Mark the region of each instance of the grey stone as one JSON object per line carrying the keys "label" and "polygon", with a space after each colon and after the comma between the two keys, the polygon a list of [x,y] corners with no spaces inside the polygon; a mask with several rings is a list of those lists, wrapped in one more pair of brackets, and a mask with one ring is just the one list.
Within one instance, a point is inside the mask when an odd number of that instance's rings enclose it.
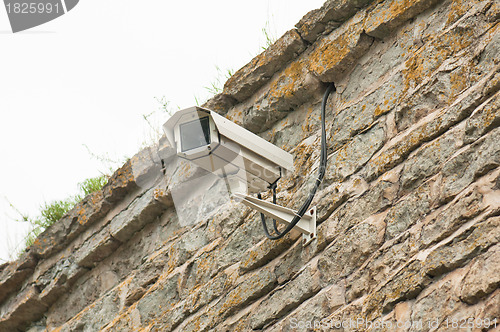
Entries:
{"label": "grey stone", "polygon": [[9,327],[11,331],[21,330],[26,328],[31,321],[36,321],[42,317],[47,308],[39,299],[39,293],[35,286],[31,286],[31,285],[21,290],[21,291],[17,297],[9,299],[2,307],[0,319],[0,327],[7,331]]}
{"label": "grey stone", "polygon": [[119,309],[115,298],[116,294],[110,292],[98,299],[93,305],[82,311],[81,315],[69,321],[61,326],[61,331],[91,331],[102,330],[109,322],[108,317],[112,317],[118,314]]}
{"label": "grey stone", "polygon": [[265,237],[260,220],[260,215],[257,214],[255,218],[250,218],[232,233],[226,241],[222,244],[220,249],[214,259],[217,263],[219,267],[224,268],[237,262],[243,259],[242,255],[249,249]]}
{"label": "grey stone", "polygon": [[162,312],[174,306],[179,297],[177,287],[179,276],[180,275],[176,274],[163,280],[159,280],[156,284],[152,286],[152,292],[151,290],[139,300],[136,306],[141,316],[141,323],[145,325],[159,317],[161,318]]}
{"label": "grey stone", "polygon": [[339,235],[332,244],[332,245],[326,248],[323,254],[319,259],[318,266],[323,279],[329,282],[337,282],[341,279],[351,274],[356,268],[360,267],[367,258],[382,244],[385,230],[385,223],[378,221],[371,223],[366,222],[358,225],[349,230],[345,235]]}
{"label": "grey stone", "polygon": [[222,115],[225,115],[229,110],[229,109],[237,103],[237,100],[231,96],[223,93],[219,93],[210,99],[201,106],[203,107],[216,112]]}
{"label": "grey stone", "polygon": [[[371,127],[377,118],[391,110],[391,108],[396,107],[399,97],[399,92],[394,90],[393,86],[400,86],[402,83],[402,78],[400,74],[395,74],[385,82],[376,90],[370,93],[361,101],[350,106],[343,108],[337,113],[332,121],[333,123],[329,135],[329,149],[336,150],[342,146],[353,136]],[[351,99],[354,92],[350,91],[340,92],[340,98]],[[353,82],[354,86],[359,86],[359,82]]]}
{"label": "grey stone", "polygon": [[352,16],[361,8],[371,3],[371,0],[327,0],[321,8],[313,10],[306,14],[296,25],[298,31],[302,38],[312,43],[322,34],[330,33],[331,30],[339,26],[343,22]]}
{"label": "grey stone", "polygon": [[471,143],[475,141],[481,137],[486,133],[491,130],[500,125],[500,112],[498,111],[500,107],[500,92],[497,92],[494,96],[478,108],[474,112],[471,116],[466,123],[465,133],[466,135],[464,139],[465,143]]}
{"label": "grey stone", "polygon": [[385,1],[379,4],[374,10],[370,12],[365,25],[366,34],[379,38],[384,38],[392,32],[399,26],[406,21],[414,17],[438,2],[438,0],[422,0],[414,1],[410,3],[402,5],[399,1],[395,0]]}
{"label": "grey stone", "polygon": [[0,271],[0,303],[6,299],[11,293],[15,292],[20,289],[25,279],[33,273],[34,268],[37,264],[37,260],[30,252],[24,253],[15,261],[4,265],[2,271]]}
{"label": "grey stone", "polygon": [[248,250],[244,253],[239,266],[240,271],[243,273],[253,270],[262,266],[268,263],[274,259],[278,256],[289,247],[296,240],[288,234],[284,237],[276,241],[270,241],[266,239],[260,242],[256,245]]}
{"label": "grey stone", "polygon": [[354,63],[363,56],[373,43],[373,38],[363,33],[363,23],[366,13],[360,10],[357,14],[339,28],[334,30],[328,35],[318,41],[311,52],[308,56],[308,69],[323,82],[334,82],[340,80],[347,71],[352,68]]}
{"label": "grey stone", "polygon": [[458,238],[450,245],[442,246],[430,253],[425,262],[424,270],[430,275],[437,276],[463,266],[466,262],[479,254],[485,251],[491,246],[499,241],[500,237],[500,233],[498,232],[499,218],[495,218],[481,223],[477,225],[470,230],[471,234],[468,236],[464,235],[465,239]]}
{"label": "grey stone", "polygon": [[132,237],[133,234],[141,229],[147,224],[153,221],[161,215],[166,209],[165,205],[158,201],[155,197],[155,189],[151,189],[138,198],[124,211],[123,211],[111,221],[109,228],[109,236],[111,236],[115,239],[123,243]]}
{"label": "grey stone", "polygon": [[430,185],[424,184],[411,193],[402,200],[395,204],[393,208],[390,209],[385,220],[387,224],[386,239],[391,239],[408,230],[408,228],[422,220],[422,219],[431,209],[433,198],[430,193]]}
{"label": "grey stone", "polygon": [[391,279],[380,291],[382,295],[383,302],[379,304],[381,311],[387,312],[391,310],[397,302],[414,298],[430,283],[430,279],[424,272],[422,268],[422,263],[418,261],[412,261],[407,267]]}
{"label": "grey stone", "polygon": [[37,278],[36,284],[40,291],[40,299],[48,306],[49,306],[59,299],[76,281],[81,276],[87,271],[87,269],[80,267],[71,259],[65,259],[63,258],[44,274]]}
{"label": "grey stone", "polygon": [[[412,308],[412,311],[410,319],[415,322],[422,322],[422,328],[428,328],[432,322],[438,321],[442,321],[444,316],[446,317],[453,312],[458,305],[456,298],[453,295],[453,284],[450,280],[441,284],[442,285],[432,285],[433,290],[429,290],[427,294],[416,301]],[[420,330],[416,327],[410,329],[410,331],[418,331]]]}
{"label": "grey stone", "polygon": [[434,113],[434,116],[426,118],[426,121],[419,122],[418,125],[400,135],[399,139],[377,154],[369,161],[362,173],[368,180],[372,180],[386,172],[400,163],[413,151],[423,143],[432,140],[471,114],[472,112],[485,98],[479,87],[484,85],[486,81],[482,80],[476,87],[467,90],[459,101],[439,112]]}
{"label": "grey stone", "polygon": [[385,142],[385,130],[383,126],[379,124],[377,124],[365,132],[355,136],[351,141],[328,157],[327,169],[325,175],[325,181],[331,182],[334,181],[343,181],[348,177],[360,170],[363,165],[382,147]]}
{"label": "grey stone", "polygon": [[371,293],[387,280],[391,279],[391,275],[399,268],[405,265],[408,260],[411,256],[411,250],[409,241],[401,239],[401,242],[393,243],[388,246],[384,245],[375,252],[363,269],[358,270],[346,279],[346,298],[348,302],[352,302],[356,299],[367,294]]}
{"label": "grey stone", "polygon": [[238,285],[230,291],[227,294],[220,303],[217,318],[219,320],[229,316],[239,310],[252,301],[266,294],[275,287],[277,280],[272,266],[264,267],[252,273],[246,274]]}
{"label": "grey stone", "polygon": [[487,253],[476,258],[472,263],[469,271],[465,277],[460,292],[460,299],[469,304],[475,304],[482,298],[487,295],[496,290],[500,284],[500,246],[496,245],[490,249]]}
{"label": "grey stone", "polygon": [[477,189],[474,189],[469,192],[464,193],[458,197],[447,206],[438,214],[427,222],[424,228],[422,228],[419,241],[421,249],[425,248],[440,241],[450,235],[466,222],[485,210],[483,199],[483,197]]}
{"label": "grey stone", "polygon": [[345,294],[344,287],[341,285],[335,284],[325,288],[311,298],[305,301],[297,308],[284,318],[277,323],[267,328],[266,331],[291,331],[291,322],[309,322],[320,321],[345,304]]}
{"label": "grey stone", "polygon": [[273,292],[261,302],[257,310],[252,315],[250,322],[252,329],[256,330],[260,329],[272,321],[279,320],[282,316],[291,311],[320,290],[319,275],[317,267],[313,265],[309,265],[295,278],[284,285],[280,288]]}
{"label": "grey stone", "polygon": [[423,182],[433,175],[437,173],[443,163],[456,151],[461,147],[461,139],[462,130],[453,130],[444,134],[433,141],[426,144],[419,148],[414,155],[409,157],[405,163],[400,177],[402,195],[406,194],[414,190]]}
{"label": "grey stone", "polygon": [[241,102],[247,99],[254,93],[276,73],[280,71],[287,63],[295,58],[305,50],[305,45],[298,33],[294,30],[289,30],[273,44],[256,57],[248,64],[236,72],[224,85],[224,94]]}
{"label": "grey stone", "polygon": [[355,196],[350,199],[333,214],[331,218],[338,221],[336,232],[342,234],[349,229],[359,224],[370,216],[384,210],[388,207],[392,205],[395,199],[393,192],[397,190],[399,184],[388,181],[380,181],[375,183],[360,196]]}
{"label": "grey stone", "polygon": [[456,156],[444,164],[442,172],[443,176],[443,188],[441,198],[443,200],[448,200],[456,195],[472,182],[476,178],[485,174],[496,167],[500,166],[500,145],[496,143],[500,141],[500,129],[497,128],[492,131]]}

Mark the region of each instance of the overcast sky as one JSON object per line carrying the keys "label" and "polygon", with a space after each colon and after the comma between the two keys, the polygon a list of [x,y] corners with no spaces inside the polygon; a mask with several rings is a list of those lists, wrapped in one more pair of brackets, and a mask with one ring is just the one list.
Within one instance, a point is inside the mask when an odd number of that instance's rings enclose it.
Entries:
{"label": "overcast sky", "polygon": [[323,0],[179,1],[82,0],[73,10],[55,20],[21,33],[12,34],[5,8],[0,8],[0,262],[16,257],[16,253],[23,245],[28,226],[14,220],[18,217],[9,205],[8,201],[23,212],[35,217],[42,203],[65,198],[77,192],[77,184],[87,178],[99,175],[107,167],[88,153],[86,146],[96,155],[108,155],[115,159],[133,156],[147,138],[149,129],[142,116],[158,110],[159,105],[155,98],[166,97],[173,109],[189,107],[195,104],[195,96],[203,102],[210,95],[206,89],[217,77],[216,65],[223,70],[240,68],[260,52],[265,40],[262,30],[267,24],[278,37],[291,28],[309,11],[322,6]]}

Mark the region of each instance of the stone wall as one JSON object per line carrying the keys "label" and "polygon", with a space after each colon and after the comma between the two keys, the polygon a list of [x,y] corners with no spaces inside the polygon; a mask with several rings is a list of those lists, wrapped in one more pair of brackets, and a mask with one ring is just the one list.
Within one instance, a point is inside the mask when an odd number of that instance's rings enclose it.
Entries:
{"label": "stone wall", "polygon": [[349,331],[429,331],[454,330],[483,331],[493,328],[486,323],[500,325],[500,110],[500,7],[497,0],[333,0],[304,16],[297,26],[229,79],[222,93],[209,100],[206,105],[295,155],[295,172],[282,179],[278,187],[280,204],[297,209],[311,188],[319,159],[319,119],[321,98],[328,82],[335,82],[338,91],[327,104],[328,168],[325,180],[313,203],[318,207],[318,239],[304,247],[295,233],[277,241],[266,240],[257,213],[239,203],[217,197],[218,183],[196,193],[182,211],[192,222],[182,222],[176,212],[174,189],[206,175],[178,159],[165,141],[140,152],[115,173],[103,190],[90,196],[42,234],[17,261],[0,266],[0,331],[241,331],[254,330],[277,331],[305,330],[322,320],[322,328]]}

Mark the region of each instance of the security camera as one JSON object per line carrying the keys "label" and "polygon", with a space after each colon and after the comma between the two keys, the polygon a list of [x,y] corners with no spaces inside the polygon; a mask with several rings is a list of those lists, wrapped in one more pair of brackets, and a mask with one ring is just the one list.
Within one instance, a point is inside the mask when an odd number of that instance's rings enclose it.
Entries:
{"label": "security camera", "polygon": [[[326,170],[327,157],[325,111],[326,103],[329,95],[336,90],[333,83],[326,88],[321,107],[321,149],[320,164],[318,168],[318,176],[308,197],[297,211],[276,204],[276,183],[287,171],[291,171],[293,167],[293,156],[285,151],[214,112],[200,107],[192,107],[176,112],[164,125],[164,130],[171,145],[177,149],[177,155],[194,163],[206,170],[224,178],[233,196],[240,199],[242,203],[255,209],[261,213],[261,219],[266,236],[270,239],[276,240],[282,237],[292,230],[296,230],[302,233],[303,245],[310,243],[316,236],[316,208],[310,205],[323,178]],[[273,203],[261,200],[260,192],[270,188],[273,192]],[[269,234],[264,216],[273,217],[274,235]],[[286,224],[285,229],[280,231],[277,226],[276,221]],[[258,193],[258,197],[252,197],[247,193]]]}
{"label": "security camera", "polygon": [[169,142],[177,151],[177,155],[194,163],[200,167],[223,178],[228,178],[232,181],[237,181],[246,185],[245,191],[249,193],[263,192],[293,168],[293,156],[269,142],[214,112],[197,106],[178,111],[165,123],[163,127]]}

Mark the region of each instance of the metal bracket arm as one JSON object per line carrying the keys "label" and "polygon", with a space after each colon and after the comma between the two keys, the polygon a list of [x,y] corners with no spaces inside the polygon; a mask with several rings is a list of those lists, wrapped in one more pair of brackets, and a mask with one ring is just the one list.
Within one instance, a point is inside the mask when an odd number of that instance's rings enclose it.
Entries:
{"label": "metal bracket arm", "polygon": [[[297,215],[297,211],[284,207],[247,195],[239,193],[232,194],[239,199],[246,205],[260,212],[269,217],[287,225],[290,224],[293,219]],[[310,243],[316,236],[316,207],[310,207],[308,210],[294,228],[302,233],[303,243],[304,246]]]}

